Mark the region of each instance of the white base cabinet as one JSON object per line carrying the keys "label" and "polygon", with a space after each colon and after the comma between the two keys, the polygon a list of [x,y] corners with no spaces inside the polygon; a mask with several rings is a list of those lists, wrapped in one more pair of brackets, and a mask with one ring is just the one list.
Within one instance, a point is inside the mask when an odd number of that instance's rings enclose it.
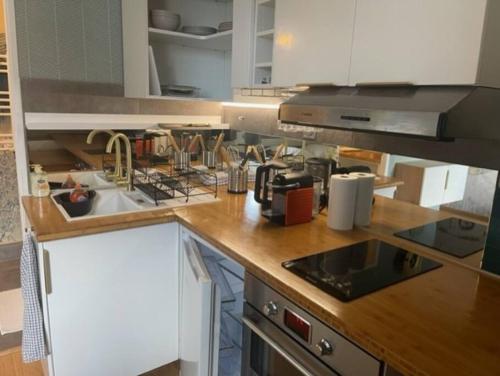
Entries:
{"label": "white base cabinet", "polygon": [[137,375],[178,359],[179,293],[178,254],[178,224],[171,223],[39,243],[39,258],[46,261],[42,272],[46,319],[46,329],[48,333],[51,358],[49,362],[49,374],[57,376],[114,376]]}
{"label": "white base cabinet", "polygon": [[244,269],[196,235],[175,223],[170,223],[37,243],[45,329],[47,334],[49,353],[47,367],[49,376],[135,376],[178,360],[182,376],[239,375],[241,364],[241,349]]}

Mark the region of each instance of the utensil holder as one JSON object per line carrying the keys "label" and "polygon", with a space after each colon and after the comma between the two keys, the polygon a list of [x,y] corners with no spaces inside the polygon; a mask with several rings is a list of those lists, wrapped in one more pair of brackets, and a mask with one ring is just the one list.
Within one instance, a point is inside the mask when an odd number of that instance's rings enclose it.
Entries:
{"label": "utensil holder", "polygon": [[228,171],[228,193],[236,193],[238,194],[243,193],[247,193],[248,179],[248,168],[240,169],[238,165],[234,167],[230,167]]}
{"label": "utensil holder", "polygon": [[182,151],[180,152],[175,152],[174,155],[174,169],[177,171],[185,170],[190,167],[191,163],[191,153],[189,152]]}
{"label": "utensil holder", "polygon": [[202,154],[202,162],[206,167],[210,169],[214,169],[216,168],[217,160],[217,156],[215,152],[213,151],[209,151],[205,150]]}

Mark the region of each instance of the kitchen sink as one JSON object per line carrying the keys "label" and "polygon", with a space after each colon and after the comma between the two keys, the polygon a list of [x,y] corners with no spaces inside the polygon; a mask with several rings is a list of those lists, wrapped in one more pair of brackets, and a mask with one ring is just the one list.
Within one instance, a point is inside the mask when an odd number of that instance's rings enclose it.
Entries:
{"label": "kitchen sink", "polygon": [[70,174],[74,181],[88,187],[90,189],[116,188],[115,183],[107,180],[105,173],[102,171],[74,171],[76,172],[52,173],[48,173],[48,179],[50,183],[64,183],[67,179]]}
{"label": "kitchen sink", "polygon": [[116,189],[101,189],[95,190],[96,194],[93,200],[91,211],[85,215],[77,217],[71,217],[67,212],[64,207],[57,202],[53,196],[61,192],[54,193],[51,197],[54,202],[67,221],[74,221],[86,219],[113,215],[138,211],[156,209],[158,207],[148,200],[144,194],[136,191],[132,192],[128,192],[122,189],[114,188]]}
{"label": "kitchen sink", "polygon": [[52,200],[67,221],[71,222],[76,221],[115,215],[134,212],[157,210],[196,204],[209,203],[219,200],[212,195],[203,195],[190,197],[187,202],[185,196],[175,197],[167,200],[161,201],[156,206],[152,199],[141,191],[137,189],[135,191],[129,192],[121,188],[112,188],[110,189],[99,189],[95,190],[96,194],[93,200],[92,209],[88,214],[77,217],[71,217],[66,211],[64,207],[55,200],[53,196],[59,193],[71,190],[62,190],[55,192],[50,196]]}

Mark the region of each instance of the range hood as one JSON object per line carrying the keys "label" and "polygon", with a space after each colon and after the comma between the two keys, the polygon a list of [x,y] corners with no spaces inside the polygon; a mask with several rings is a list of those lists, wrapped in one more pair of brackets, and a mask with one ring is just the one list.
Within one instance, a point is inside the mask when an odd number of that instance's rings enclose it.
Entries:
{"label": "range hood", "polygon": [[343,87],[332,86],[328,87],[312,87],[298,94],[281,104],[279,112],[279,119],[281,123],[356,131],[386,133],[443,140],[451,140],[455,138],[495,140],[500,141],[500,89],[474,86],[389,86]]}

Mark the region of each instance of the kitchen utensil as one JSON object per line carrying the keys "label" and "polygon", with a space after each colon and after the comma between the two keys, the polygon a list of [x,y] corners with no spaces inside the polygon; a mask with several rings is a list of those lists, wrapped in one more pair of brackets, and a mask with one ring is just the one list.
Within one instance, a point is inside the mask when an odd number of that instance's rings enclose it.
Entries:
{"label": "kitchen utensil", "polygon": [[261,164],[265,162],[267,158],[266,153],[266,151],[264,145],[260,144],[256,144],[258,145],[255,145],[255,150],[258,155],[256,155],[257,160],[261,163]]}
{"label": "kitchen utensil", "polygon": [[169,133],[168,132],[167,136],[169,143],[172,147],[176,153],[180,153],[181,151],[175,140],[175,138]]}
{"label": "kitchen utensil", "polygon": [[66,192],[55,195],[53,197],[56,202],[63,207],[70,217],[79,217],[88,214],[92,210],[92,206],[96,193],[93,189],[86,192],[87,199],[76,202],[70,202],[70,196],[71,192]]}
{"label": "kitchen utensil", "polygon": [[229,153],[227,149],[223,146],[222,145],[219,149],[219,154],[221,157],[222,161],[226,163],[227,166],[230,166],[230,162],[232,161]]}
{"label": "kitchen utensil", "polygon": [[203,26],[183,26],[181,29],[182,32],[189,34],[204,36],[213,34],[217,33],[217,29],[213,27]]}
{"label": "kitchen utensil", "polygon": [[277,148],[273,157],[272,160],[277,160],[281,157],[283,150],[285,146],[284,144],[280,144]]}
{"label": "kitchen utensil", "polygon": [[178,171],[186,170],[186,169],[190,167],[191,161],[191,154],[190,152],[182,151],[176,152],[178,151],[174,152],[174,169]]}
{"label": "kitchen utensil", "polygon": [[202,152],[202,163],[210,169],[214,169],[216,168],[217,160],[217,153],[213,151],[207,150],[206,150]]}
{"label": "kitchen utensil", "polygon": [[321,178],[323,182],[323,191],[327,192],[332,171],[332,163],[336,163],[333,160],[325,158],[308,158],[305,162],[305,171],[314,176]]}
{"label": "kitchen utensil", "polygon": [[245,166],[243,169],[239,164],[232,162],[228,169],[228,193],[247,193],[248,177],[248,168]]}
{"label": "kitchen utensil", "polygon": [[231,145],[227,147],[227,149],[228,155],[231,161],[236,162],[240,159],[240,156],[239,151],[235,146]]}
{"label": "kitchen utensil", "polygon": [[215,145],[213,150],[216,154],[217,153],[219,149],[221,144],[222,144],[224,137],[224,132],[221,132],[218,137]]}
{"label": "kitchen utensil", "polygon": [[[194,153],[195,151],[196,144],[200,142],[201,136],[200,134],[196,134],[192,139],[187,148],[187,151],[191,153]],[[201,145],[200,146],[201,148]]]}
{"label": "kitchen utensil", "polygon": [[263,164],[264,162],[262,156],[256,146],[254,145],[255,146],[250,146],[251,150],[253,153],[258,163]]}
{"label": "kitchen utensil", "polygon": [[242,169],[246,168],[246,165],[250,155],[252,151],[252,147],[250,145],[247,149],[247,150],[244,157],[239,166],[240,169]]}

